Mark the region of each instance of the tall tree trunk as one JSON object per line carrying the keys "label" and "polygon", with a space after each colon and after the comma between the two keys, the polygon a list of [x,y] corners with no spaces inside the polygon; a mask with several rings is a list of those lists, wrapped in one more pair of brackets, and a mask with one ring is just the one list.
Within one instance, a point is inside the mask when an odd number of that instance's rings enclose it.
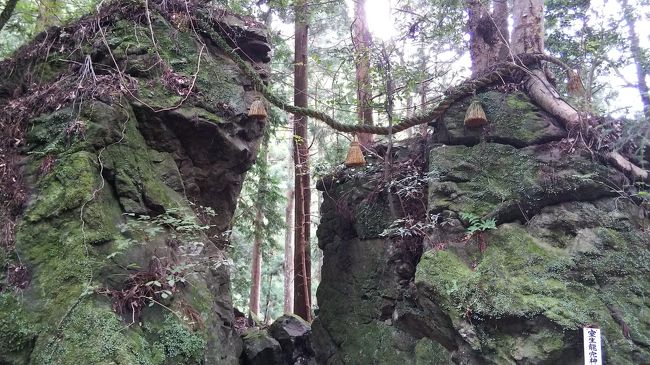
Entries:
{"label": "tall tree trunk", "polygon": [[13,12],[18,1],[19,0],[8,0],[0,14],[0,32],[9,20]]}
{"label": "tall tree trunk", "polygon": [[[544,33],[543,12],[543,0],[515,0],[513,7],[513,20],[512,49],[514,54],[527,53],[541,53],[544,49],[543,37]],[[524,82],[529,95],[534,102],[547,112],[553,115],[568,129],[580,128],[582,120],[580,113],[573,107],[563,100],[552,85],[548,82],[545,71],[541,68],[531,69],[529,76]],[[638,167],[616,151],[608,151],[603,154],[609,162],[635,179],[647,181],[649,176],[649,172]],[[587,139],[593,137],[594,129],[586,127]]]}
{"label": "tall tree trunk", "polygon": [[[309,215],[311,199],[309,167],[309,158],[307,126],[308,118],[296,115],[294,121],[294,139],[295,191],[295,233],[294,278],[294,313],[308,321],[311,320],[311,284],[310,231],[310,215]],[[308,85],[307,73],[308,23],[308,10],[306,0],[297,0],[295,4],[295,51],[294,74],[294,104],[299,107],[307,107],[308,101],[307,95]]]}
{"label": "tall tree trunk", "polygon": [[494,44],[491,45],[490,50],[491,64],[493,64],[505,61],[510,57],[510,41],[508,25],[508,19],[509,13],[508,4],[508,0],[492,0],[492,16],[496,30]]}
{"label": "tall tree trunk", "polygon": [[[427,67],[430,58],[428,53],[427,53],[422,46],[420,53],[419,60],[419,65],[421,78],[418,90],[420,101],[419,105],[420,107],[420,113],[424,113],[426,109],[426,102],[429,84],[429,80],[426,80],[428,74]],[[418,128],[420,134],[426,137],[428,132],[428,124],[421,124]]]}
{"label": "tall tree trunk", "polygon": [[285,219],[286,227],[284,253],[284,313],[287,314],[293,313],[294,295],[294,267],[293,226],[294,194],[294,188],[287,189],[287,204],[285,212]]}
{"label": "tall tree trunk", "polygon": [[[426,111],[427,89],[427,82],[422,82],[419,89],[420,103],[420,110],[421,114],[425,109]],[[425,122],[425,124],[422,124],[418,127],[421,134],[426,137],[428,133],[428,126]]]}
{"label": "tall tree trunk", "polygon": [[252,254],[251,273],[251,286],[249,300],[249,311],[256,316],[259,316],[260,310],[261,282],[261,276],[262,260],[261,253],[262,235],[260,231],[263,218],[262,210],[260,206],[256,204],[255,210],[256,210],[255,224],[254,241]]}
{"label": "tall tree trunk", "polygon": [[[370,50],[372,39],[368,28],[365,11],[365,0],[356,0],[354,9],[355,17],[352,28],[352,40],[355,50],[356,81],[357,83],[357,116],[359,124],[369,125],[373,125],[373,117],[371,104],[372,92],[372,88],[370,76]],[[360,133],[358,137],[359,141],[362,146],[369,146],[373,140],[373,134],[368,134]]]}
{"label": "tall tree trunk", "polygon": [[[290,184],[287,188],[287,204],[285,210],[285,223],[286,229],[285,233],[284,256],[284,276],[283,280],[284,288],[284,295],[283,306],[285,314],[289,314],[294,313],[294,228],[295,230],[293,211],[294,211],[295,187]],[[292,137],[288,147],[290,154],[287,163],[289,177],[294,176],[294,172],[295,166],[293,162],[294,149]],[[293,128],[293,122],[291,119],[289,127]]]}
{"label": "tall tree trunk", "polygon": [[544,23],[543,0],[514,0],[513,7],[513,30],[511,39],[512,47],[513,54],[530,53],[540,53],[544,51]]}
{"label": "tall tree trunk", "polygon": [[647,71],[644,66],[643,53],[640,47],[638,35],[636,29],[636,24],[634,12],[634,9],[629,5],[627,0],[620,0],[625,21],[628,28],[628,34],[632,56],[636,67],[637,79],[637,87],[639,91],[644,108],[643,110],[646,121],[650,122],[650,95],[646,78]]}
{"label": "tall tree trunk", "polygon": [[[255,214],[255,219],[253,223],[253,243],[251,269],[251,286],[249,298],[249,309],[255,316],[259,316],[260,312],[261,284],[262,259],[261,252],[261,248],[264,234],[263,230],[264,224],[264,216],[263,212],[264,208],[262,204],[263,200],[262,194],[267,190],[268,176],[264,176],[269,173],[266,169],[260,169],[260,173],[258,191],[256,200],[254,204]],[[268,161],[268,138],[265,138],[261,147],[258,159],[258,163],[266,165]]]}
{"label": "tall tree trunk", "polygon": [[265,324],[270,323],[269,313],[269,309],[271,305],[271,299],[272,285],[274,274],[270,272],[269,277],[267,289],[264,312],[264,317],[263,321]]}
{"label": "tall tree trunk", "polygon": [[476,76],[488,70],[490,66],[507,59],[509,54],[508,41],[508,6],[507,0],[493,0],[493,10],[491,14],[484,4],[481,0],[468,0],[467,4],[468,14],[468,22],[467,26],[470,37],[470,55],[472,63],[472,75]]}
{"label": "tall tree trunk", "polygon": [[[413,96],[411,92],[407,92],[406,101],[406,116],[407,118],[411,118],[414,114],[414,109]],[[412,138],[413,136],[413,128],[408,128],[407,131],[408,138]]]}

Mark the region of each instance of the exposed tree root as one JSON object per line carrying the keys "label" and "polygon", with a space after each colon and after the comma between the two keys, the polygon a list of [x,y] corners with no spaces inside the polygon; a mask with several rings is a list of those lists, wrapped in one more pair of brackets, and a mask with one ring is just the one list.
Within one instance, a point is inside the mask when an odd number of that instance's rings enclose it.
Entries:
{"label": "exposed tree root", "polygon": [[[554,116],[562,123],[567,130],[579,129],[586,133],[589,138],[596,137],[596,131],[588,124],[583,115],[561,98],[553,86],[548,82],[544,73],[541,69],[531,71],[525,83],[528,93],[532,100],[537,103],[540,107]],[[644,181],[648,180],[648,171],[637,166],[618,152],[614,151],[598,151],[609,163],[629,176],[636,180]]]}

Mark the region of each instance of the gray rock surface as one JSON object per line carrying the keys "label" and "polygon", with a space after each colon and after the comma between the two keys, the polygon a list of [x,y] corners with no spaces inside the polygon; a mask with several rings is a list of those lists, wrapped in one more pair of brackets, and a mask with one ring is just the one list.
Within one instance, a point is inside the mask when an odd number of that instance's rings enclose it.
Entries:
{"label": "gray rock surface", "polygon": [[275,320],[268,330],[269,334],[280,343],[283,353],[288,364],[305,365],[310,364],[314,357],[314,351],[311,342],[311,329],[310,325],[299,317],[294,315],[284,315]]}
{"label": "gray rock surface", "polygon": [[242,357],[243,357],[243,365],[283,365],[290,364],[285,361],[280,343],[275,339],[265,330],[251,329],[243,337],[244,349]]}
{"label": "gray rock surface", "polygon": [[[229,273],[221,234],[229,227],[244,175],[254,162],[266,122],[247,117],[248,104],[260,97],[237,67],[205,36],[198,37],[188,24],[186,3],[150,1],[146,10],[143,2],[107,2],[98,12],[63,27],[52,27],[0,65],[0,149],[7,174],[2,176],[0,268],[11,275],[0,275],[0,363],[9,365],[80,364],[145,364],[149,365],[238,364],[242,348],[241,338],[234,332]],[[213,21],[217,31],[231,32],[240,50],[247,50],[263,74],[269,57],[264,28],[251,20],[215,11]],[[191,9],[190,14],[211,13],[210,9]],[[4,194],[8,186],[15,186],[11,194]],[[6,175],[16,179],[7,186]]]}
{"label": "gray rock surface", "polygon": [[616,170],[593,157],[589,150],[569,139],[559,125],[518,92],[510,95],[490,90],[479,94],[490,123],[484,130],[466,130],[462,123],[469,98],[451,107],[437,126],[425,153],[429,156],[424,168],[414,171],[421,150],[412,142],[406,150],[398,145],[399,156],[413,155],[411,159],[396,158],[390,176],[391,197],[387,193],[382,166],[372,159],[364,168],[342,170],[322,180],[318,186],[324,193],[318,237],[324,256],[321,281],[318,291],[319,316],[314,320],[312,341],[320,364],[582,364],[582,326],[596,325],[602,329],[605,363],[629,365],[650,363],[650,301],[650,242],[647,193]]}

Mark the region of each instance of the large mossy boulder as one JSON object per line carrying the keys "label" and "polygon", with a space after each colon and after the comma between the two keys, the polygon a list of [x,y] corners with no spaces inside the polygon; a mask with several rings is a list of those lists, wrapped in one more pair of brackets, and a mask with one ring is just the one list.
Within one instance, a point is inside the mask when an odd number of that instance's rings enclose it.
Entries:
{"label": "large mossy boulder", "polygon": [[228,229],[245,173],[254,162],[265,122],[247,117],[248,104],[259,97],[248,80],[188,14],[212,14],[212,29],[233,40],[263,74],[269,59],[263,28],[249,19],[243,20],[224,12],[176,1],[150,2],[127,1],[108,4],[97,13],[64,27],[51,28],[0,65],[0,98],[3,168],[3,238],[0,249],[0,363],[9,365],[40,364],[238,364],[242,346],[240,338],[234,333],[228,269],[221,235]]}
{"label": "large mossy boulder", "polygon": [[435,214],[447,210],[470,213],[484,217],[488,215],[500,221],[510,221],[533,215],[543,207],[566,201],[583,200],[591,200],[616,195],[615,187],[627,181],[623,174],[591,159],[588,151],[567,153],[567,144],[554,142],[538,146],[532,146],[519,149],[509,145],[494,143],[482,143],[469,147],[460,145],[452,146],[444,145],[434,146],[430,151],[428,207],[430,211]]}
{"label": "large mossy boulder", "polygon": [[295,315],[285,314],[276,320],[268,329],[269,334],[280,343],[285,359],[288,364],[301,365],[306,365],[312,363],[314,356],[314,351],[311,342],[311,326],[301,318]]}
{"label": "large mossy boulder", "polygon": [[648,263],[650,235],[643,229],[647,224],[638,206],[612,197],[591,202],[568,202],[545,208],[525,225],[518,223],[504,224],[486,234],[487,249],[481,253],[466,245],[425,253],[418,267],[415,279],[422,307],[429,313],[445,312],[456,331],[461,343],[470,347],[475,357],[484,363],[513,363],[544,364],[549,362],[567,364],[582,363],[582,326],[597,325],[602,329],[604,350],[609,363],[622,364],[646,363],[650,358],[646,347],[650,321],[643,315],[647,308],[644,297],[650,289],[646,278],[650,270]]}
{"label": "large mossy boulder", "polygon": [[[347,169],[326,178],[319,188],[325,191],[318,242],[324,253],[322,281],[318,290],[319,315],[313,327],[317,358],[322,364],[422,364],[582,364],[582,326],[598,326],[602,329],[605,363],[630,365],[650,363],[650,303],[646,300],[650,295],[650,239],[646,193],[623,174],[597,158],[577,140],[568,137],[553,119],[518,92],[508,94],[493,90],[477,94],[486,112],[489,125],[479,130],[464,128],[463,118],[471,97],[456,103],[436,125],[432,141],[427,148],[427,171],[404,180],[397,172],[406,164],[399,161],[391,167],[390,183],[376,177],[384,175],[376,164],[358,170]],[[406,196],[419,196],[427,214],[412,214],[416,205],[403,203]],[[424,179],[424,194],[413,188]],[[405,252],[412,252],[413,261],[403,260]]]}
{"label": "large mossy boulder", "polygon": [[[317,186],[324,194],[321,219],[317,234],[324,256],[317,296],[319,312],[312,326],[312,340],[318,364],[411,364],[429,357],[428,348],[422,344],[420,350],[416,355],[417,336],[401,330],[394,321],[394,313],[398,308],[413,306],[413,301],[405,292],[408,282],[404,277],[412,277],[420,250],[405,243],[398,243],[386,238],[385,233],[391,229],[391,224],[396,217],[389,206],[388,196],[380,189],[385,177],[379,159],[367,156],[368,163],[364,168],[347,169],[323,179]],[[425,192],[424,177],[422,169],[424,158],[417,165],[412,163],[414,155],[423,156],[420,151],[408,151],[404,144],[395,146],[392,153],[397,165],[402,166],[393,177],[412,182],[410,193],[418,195]],[[419,201],[413,212],[424,207]]]}
{"label": "large mossy boulder", "polygon": [[250,329],[243,337],[244,348],[242,356],[244,365],[288,365],[283,355],[280,343],[275,339],[265,330],[255,329]]}
{"label": "large mossy boulder", "polygon": [[[436,125],[437,129],[433,139],[437,142],[452,145],[473,145],[482,140],[492,142],[502,143],[520,147],[560,140],[566,136],[566,131],[547,113],[534,106],[526,95],[522,92],[504,93],[496,91],[486,91],[475,96],[462,99],[453,104],[446,112],[441,122]],[[473,100],[478,100],[485,113],[489,124],[484,128],[468,128],[463,124],[466,111]]]}
{"label": "large mossy boulder", "polygon": [[252,328],[242,335],[244,348],[242,355],[242,363],[246,365],[315,365],[314,352],[311,341],[311,325],[296,315],[290,314],[285,314],[277,319],[267,328]]}

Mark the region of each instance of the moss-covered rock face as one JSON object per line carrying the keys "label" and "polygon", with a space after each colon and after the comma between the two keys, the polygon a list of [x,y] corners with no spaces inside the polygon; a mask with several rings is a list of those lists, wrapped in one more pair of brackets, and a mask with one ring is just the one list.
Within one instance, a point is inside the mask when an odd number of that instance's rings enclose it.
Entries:
{"label": "moss-covered rock face", "polygon": [[471,213],[480,216],[491,216],[500,221],[510,221],[534,214],[545,206],[571,200],[591,200],[616,194],[612,188],[626,179],[619,173],[591,160],[588,155],[570,154],[564,152],[565,145],[561,143],[552,143],[518,149],[513,146],[495,143],[481,143],[472,147],[443,145],[432,148],[430,155],[429,208],[433,214],[448,210]]}
{"label": "moss-covered rock face", "polygon": [[[317,232],[320,247],[324,253],[324,260],[321,272],[321,281],[317,293],[319,312],[312,326],[312,340],[318,364],[411,364],[432,357],[427,347],[422,347],[416,356],[416,343],[419,337],[402,330],[394,320],[393,312],[399,307],[412,308],[413,301],[405,295],[409,283],[403,280],[412,269],[419,254],[417,247],[391,241],[387,236],[395,216],[390,207],[387,195],[382,189],[384,172],[376,159],[369,157],[367,167],[346,170],[337,175],[323,179],[317,188],[325,191],[320,225]],[[396,179],[405,178],[412,194],[424,194],[418,187],[420,182],[426,179],[415,170],[399,170],[414,163],[404,146],[395,146],[396,168],[393,172]],[[416,211],[409,206],[401,206],[396,197],[394,207],[401,216],[403,210]],[[403,197],[404,205],[410,199]]]}
{"label": "moss-covered rock face", "polygon": [[[265,124],[247,117],[246,108],[258,96],[235,66],[206,38],[198,38],[170,2],[168,10],[158,10],[156,2],[150,2],[152,34],[145,20],[143,3],[108,4],[98,15],[50,32],[53,53],[45,59],[34,44],[18,52],[15,59],[2,62],[0,74],[11,68],[12,72],[0,89],[0,108],[14,110],[24,139],[15,151],[22,164],[20,172],[28,198],[21,212],[14,213],[16,238],[0,248],[0,363],[9,365],[46,364],[137,364],[144,365],[201,364],[238,364],[242,342],[229,325],[233,320],[228,274],[220,244],[207,238],[228,228],[244,176],[254,161]],[[243,21],[228,15],[215,20],[215,27],[236,31],[236,39],[263,71],[269,60],[263,30],[248,21],[246,29],[237,27]],[[51,60],[76,56],[76,51],[83,52],[74,69]],[[22,80],[34,80],[39,91],[23,95]],[[101,24],[102,32],[83,33],[89,24]],[[42,70],[32,78],[26,73],[33,69]],[[119,75],[112,72],[116,67],[125,72]]]}
{"label": "moss-covered rock face", "polygon": [[[565,133],[521,93],[507,94],[491,91],[478,94],[490,123],[482,132],[464,129],[462,122],[470,98],[452,106],[434,133],[434,144],[429,145],[426,206],[428,218],[380,239],[374,231],[391,232],[391,212],[385,190],[372,184],[373,170],[367,167],[364,172],[350,173],[352,179],[333,178],[324,199],[318,243],[324,251],[323,277],[318,292],[319,314],[313,328],[317,354],[322,363],[335,364],[381,363],[430,364],[582,364],[582,327],[590,325],[602,328],[605,363],[630,365],[650,362],[650,304],[647,299],[650,294],[650,238],[645,199],[622,173],[592,158],[589,152],[576,148],[575,141],[562,139]],[[393,278],[402,271],[391,259],[399,249],[400,235],[414,234],[420,229],[428,232],[425,240],[417,242],[425,252],[415,261],[416,268],[407,285]],[[347,220],[343,218],[341,202],[347,200],[353,208]],[[364,193],[375,197],[369,205],[359,198]]]}
{"label": "moss-covered rock face", "polygon": [[[493,142],[504,143],[519,147],[559,140],[566,136],[566,132],[561,128],[553,118],[533,104],[525,94],[518,92],[508,94],[495,91],[480,92],[476,97],[468,97],[454,104],[446,111],[441,123],[437,124],[438,129],[435,138],[437,142],[453,145],[461,144],[466,145],[473,145],[482,140]],[[465,113],[473,99],[479,100],[489,123],[483,128],[466,128],[464,124]]]}
{"label": "moss-covered rock face", "polygon": [[[648,244],[650,237],[636,217],[639,207],[612,199],[604,199],[596,202],[570,202],[546,208],[526,225],[508,223],[486,234],[487,247],[483,253],[468,254],[467,249],[462,247],[426,253],[418,266],[415,280],[418,292],[448,315],[459,335],[472,333],[464,339],[480,357],[491,363],[577,363],[581,356],[582,335],[580,327],[597,324],[604,332],[604,350],[610,363],[633,364],[647,362],[650,356],[646,346],[650,323],[643,314],[649,307],[643,298],[650,290],[646,277],[650,272]],[[557,245],[559,239],[565,244]]]}

